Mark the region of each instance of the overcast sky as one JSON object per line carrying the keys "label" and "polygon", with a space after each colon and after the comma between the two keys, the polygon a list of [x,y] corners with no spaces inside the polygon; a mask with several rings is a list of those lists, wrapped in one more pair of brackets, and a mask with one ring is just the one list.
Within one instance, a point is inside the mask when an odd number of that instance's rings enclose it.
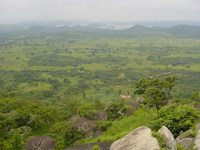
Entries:
{"label": "overcast sky", "polygon": [[200,20],[200,0],[0,0],[0,23],[4,23],[7,22],[11,23],[15,22],[37,20],[58,20],[79,19],[95,21],[104,21],[108,20],[115,21],[150,21],[173,20]]}

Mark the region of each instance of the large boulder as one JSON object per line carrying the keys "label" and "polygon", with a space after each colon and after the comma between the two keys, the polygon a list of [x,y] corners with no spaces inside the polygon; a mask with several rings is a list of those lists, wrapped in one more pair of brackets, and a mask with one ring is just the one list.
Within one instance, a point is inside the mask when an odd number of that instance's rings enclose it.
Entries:
{"label": "large boulder", "polygon": [[77,129],[81,129],[85,134],[86,137],[92,135],[93,135],[93,130],[95,125],[95,121],[89,119],[85,117],[81,117],[76,115],[72,117],[68,120],[73,123],[74,123],[74,124]]}
{"label": "large boulder", "polygon": [[107,114],[105,112],[99,111],[97,113],[96,111],[93,115],[92,113],[91,119],[93,120],[100,121],[107,121],[108,119]]}
{"label": "large boulder", "polygon": [[53,150],[56,145],[56,144],[55,140],[52,139],[48,136],[36,136],[31,138],[27,141],[26,146],[26,150]]}
{"label": "large boulder", "polygon": [[189,130],[188,130],[185,132],[179,135],[176,139],[177,143],[180,139],[181,140],[185,138],[193,138],[193,135],[192,135],[194,131],[191,129]]}
{"label": "large boulder", "polygon": [[95,145],[99,145],[100,149],[103,150],[110,150],[110,145],[113,143],[111,142],[93,142],[95,143],[90,143],[77,146],[75,146],[68,148],[62,150],[92,150],[92,147]]}
{"label": "large boulder", "polygon": [[164,140],[166,143],[166,150],[177,150],[176,143],[175,139],[174,139],[173,135],[167,127],[163,126],[162,126],[160,130],[159,128],[158,134],[159,132],[162,136],[163,134]]}
{"label": "large boulder", "polygon": [[124,137],[116,141],[111,145],[110,150],[155,150],[160,149],[159,146],[158,142],[156,138],[152,137],[152,134],[150,129],[144,126],[141,126],[130,133]]}
{"label": "large boulder", "polygon": [[195,144],[194,149],[196,150],[200,150],[200,130],[199,130],[196,135],[194,143]]}
{"label": "large boulder", "polygon": [[187,150],[188,149],[192,149],[194,144],[194,138],[184,138],[182,139],[177,142],[177,144],[182,146],[183,148]]}

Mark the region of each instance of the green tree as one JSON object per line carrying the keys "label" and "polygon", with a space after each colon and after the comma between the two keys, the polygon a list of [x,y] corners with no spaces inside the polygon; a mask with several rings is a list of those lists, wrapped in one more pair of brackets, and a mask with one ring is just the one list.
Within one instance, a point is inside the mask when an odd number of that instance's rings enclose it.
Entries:
{"label": "green tree", "polygon": [[142,79],[136,82],[135,86],[136,88],[135,94],[139,94],[140,95],[144,94],[145,100],[146,103],[150,106],[155,106],[158,111],[160,109],[163,104],[164,106],[164,102],[166,99],[166,101],[172,98],[171,91],[175,84],[175,81],[178,79],[174,76],[170,76],[163,80],[159,79],[150,80],[146,79]]}

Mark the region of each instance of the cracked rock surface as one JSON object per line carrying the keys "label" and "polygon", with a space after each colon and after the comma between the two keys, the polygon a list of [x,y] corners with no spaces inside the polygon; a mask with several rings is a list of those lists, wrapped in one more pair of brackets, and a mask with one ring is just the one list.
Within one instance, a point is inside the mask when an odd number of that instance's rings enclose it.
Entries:
{"label": "cracked rock surface", "polygon": [[27,141],[26,146],[26,150],[53,150],[56,145],[56,144],[55,140],[52,139],[48,136],[36,136],[31,138]]}

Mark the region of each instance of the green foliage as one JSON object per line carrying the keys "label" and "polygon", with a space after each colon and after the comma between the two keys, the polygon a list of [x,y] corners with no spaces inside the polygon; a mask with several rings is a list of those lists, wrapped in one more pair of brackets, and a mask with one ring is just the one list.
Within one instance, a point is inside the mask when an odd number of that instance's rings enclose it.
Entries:
{"label": "green foliage", "polygon": [[98,121],[97,120],[95,129],[100,129],[102,131],[106,131],[108,127],[109,127],[113,124],[112,123],[111,121]]}
{"label": "green foliage", "polygon": [[182,145],[178,144],[177,145],[177,150],[185,150],[185,149]]}
{"label": "green foliage", "polygon": [[100,145],[94,145],[92,148],[92,150],[101,150],[99,146]]}
{"label": "green foliage", "polygon": [[156,138],[159,144],[160,148],[164,150],[166,147],[166,143],[162,134],[158,133],[159,132],[152,131],[152,136]]}
{"label": "green foliage", "polygon": [[82,131],[78,131],[72,123],[66,121],[62,121],[62,122],[55,123],[50,129],[51,136],[56,139],[57,143],[58,141],[56,148],[56,149],[60,150],[59,149],[65,148],[71,145],[76,141],[82,138],[83,138],[83,133]]}
{"label": "green foliage", "polygon": [[16,129],[12,129],[10,133],[12,137],[12,146],[14,150],[21,150],[25,148],[26,139],[31,135],[31,128],[27,126],[24,126]]}
{"label": "green foliage", "polygon": [[155,106],[158,111],[163,104],[163,102],[166,98],[166,94],[165,96],[164,90],[163,92],[162,89],[155,87],[150,87],[152,88],[148,88],[145,93],[145,102],[151,107]]}
{"label": "green foliage", "polygon": [[114,121],[110,127],[108,127],[106,131],[96,139],[92,139],[84,141],[87,142],[104,141],[114,141],[120,138],[121,138],[138,127],[141,126],[145,126],[149,127],[153,119],[154,115],[155,117],[156,111],[152,109],[153,110],[146,110],[146,108],[143,109],[140,109],[135,111],[133,115],[129,117],[124,117],[122,120],[118,121]]}
{"label": "green foliage", "polygon": [[113,102],[109,104],[106,108],[106,110],[105,110],[108,116],[109,121],[110,120],[113,120],[120,117],[124,111],[125,109],[124,108],[125,106],[123,102]]}
{"label": "green foliage", "polygon": [[[2,144],[3,149],[13,149],[21,146],[16,144],[18,139],[26,139],[18,130],[23,127],[30,127],[32,131],[31,135],[48,135],[53,126],[67,120],[74,115],[84,116],[90,118],[91,114],[96,111],[106,111],[110,121],[121,118],[126,106],[117,101],[120,95],[131,95],[134,99],[134,90],[137,90],[136,94],[144,94],[146,103],[150,106],[156,106],[159,110],[163,104],[161,101],[171,99],[172,96],[189,98],[194,91],[191,100],[179,100],[183,103],[199,102],[199,92],[194,92],[199,90],[200,81],[199,68],[199,50],[200,44],[198,40],[194,39],[186,39],[170,37],[164,34],[152,32],[148,33],[148,38],[146,38],[147,34],[129,33],[120,34],[122,32],[110,31],[114,34],[102,31],[93,33],[89,32],[77,33],[73,31],[65,33],[45,33],[41,32],[40,34],[20,32],[0,34],[0,134],[0,148]],[[106,131],[99,140],[113,140],[118,138],[140,125],[149,125],[155,112],[151,109],[147,115],[144,110],[135,112],[138,116],[133,115],[129,119],[125,118],[118,123],[116,122],[110,126],[110,122],[98,122],[96,127]],[[80,138],[74,138],[66,144],[63,135],[59,145],[69,144]],[[152,80],[143,79],[135,85],[137,89],[133,89],[132,84],[139,79],[148,77]],[[178,85],[173,89],[176,78],[172,77],[165,78],[169,75],[172,76],[179,76]],[[12,138],[11,132],[16,131]],[[59,138],[55,132],[54,137]],[[113,100],[113,103],[106,103]],[[113,133],[113,136],[108,135]]]}
{"label": "green foliage", "polygon": [[164,100],[168,100],[172,98],[171,93],[171,91],[177,78],[174,76],[170,76],[172,77],[167,77],[165,80],[155,79],[154,80],[142,79],[136,82],[136,85],[135,85],[137,89],[135,92],[135,94],[144,94],[145,98],[145,101],[150,107],[155,106],[158,111],[164,104]]}
{"label": "green foliage", "polygon": [[200,102],[200,92],[193,92],[191,96],[192,100],[196,102]]}
{"label": "green foliage", "polygon": [[175,137],[177,137],[180,133],[182,131],[186,131],[191,128],[197,123],[200,116],[198,111],[195,110],[194,106],[190,105],[178,104],[175,104],[167,106],[161,108],[158,112],[158,114],[157,116],[152,123],[151,126],[154,130],[158,130],[160,127],[165,126],[172,132]]}

